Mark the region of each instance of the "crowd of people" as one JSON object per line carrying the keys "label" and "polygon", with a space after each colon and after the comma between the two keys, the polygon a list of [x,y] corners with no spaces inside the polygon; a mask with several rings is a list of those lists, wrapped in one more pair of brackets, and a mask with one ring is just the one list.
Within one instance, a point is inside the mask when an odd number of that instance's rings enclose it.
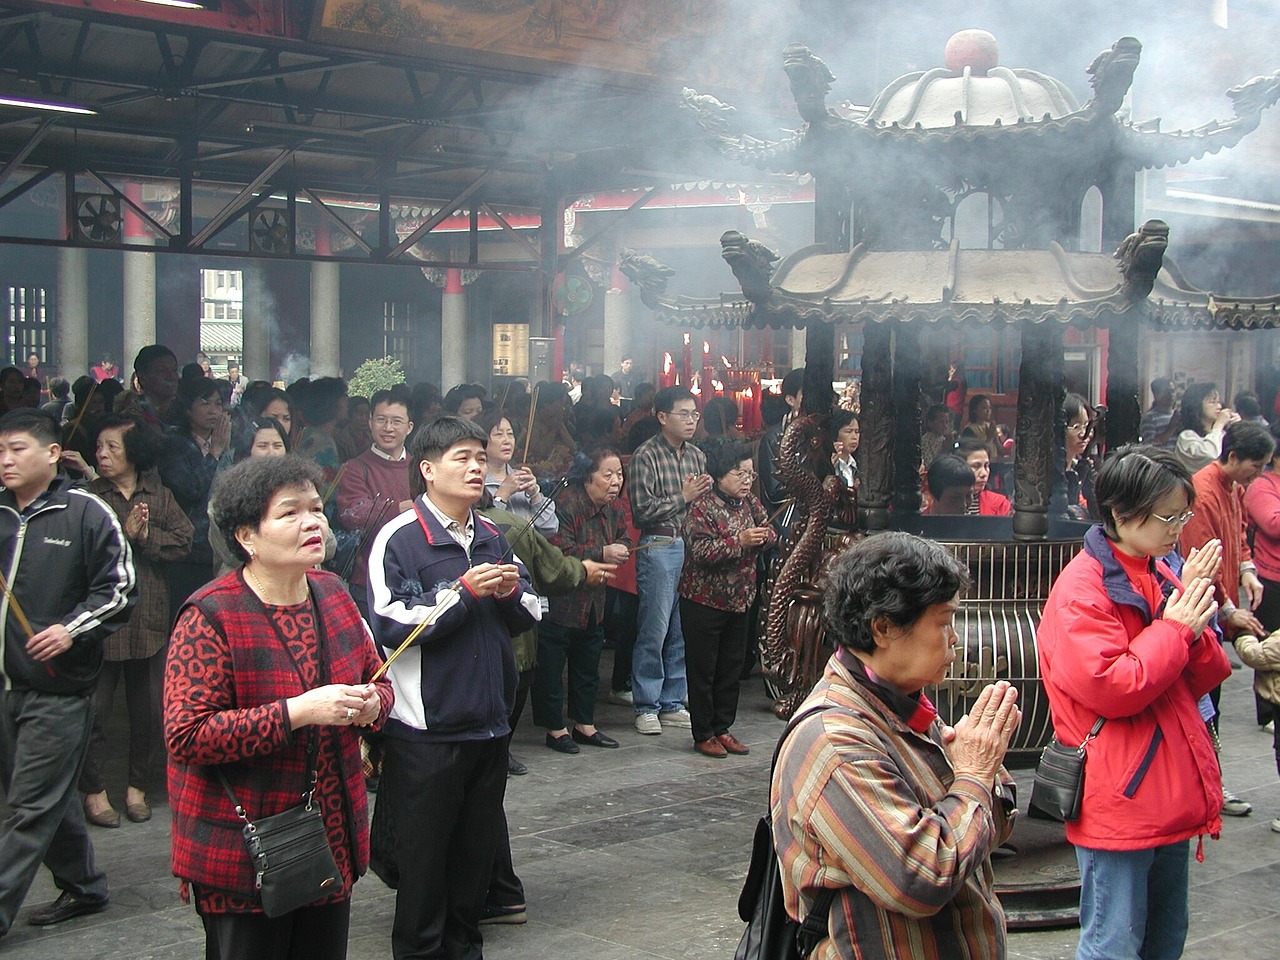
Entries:
{"label": "crowd of people", "polygon": [[[16,816],[0,835],[0,937],[10,928],[41,861],[62,893],[28,919],[52,925],[108,905],[106,874],[94,861],[90,829],[147,821],[163,775],[172,812],[172,870],[206,930],[206,957],[344,956],[352,886],[367,868],[396,890],[393,956],[479,956],[484,923],[524,923],[529,913],[512,857],[503,803],[507,780],[529,769],[508,747],[527,702],[549,750],[574,755],[619,747],[621,732],[596,726],[597,699],[630,706],[636,736],[684,735],[697,755],[721,762],[750,750],[734,733],[740,683],[751,670],[762,573],[789,524],[778,462],[783,432],[803,404],[803,371],[792,371],[764,405],[765,433],[754,445],[739,432],[734,405],[629,378],[627,402],[612,376],[503,387],[404,385],[353,398],[339,377],[288,384],[222,378],[156,344],[137,354],[129,385],[96,371],[70,385],[71,400],[40,406],[21,371],[0,373],[0,532],[5,552],[0,769]],[[1223,788],[1215,757],[1223,636],[1258,670],[1259,722],[1270,722],[1280,669],[1280,487],[1274,434],[1203,390],[1151,430],[1174,450],[1148,446],[1114,452],[1097,470],[1083,455],[1095,423],[1084,397],[1066,398],[1067,471],[1078,468],[1077,505],[1102,517],[1047,604],[1040,652],[1058,737],[1080,743],[1096,714],[1109,718],[1093,749],[1123,765],[1153,726],[1168,745],[1143,801],[1193,789],[1198,804],[1177,811],[1156,801],[1163,826],[1153,835],[1103,814],[1114,791],[1135,795],[1100,759],[1074,832],[1087,892],[1148,882],[1184,892],[1186,839],[1251,806]],[[953,734],[942,728],[921,690],[946,674],[955,640],[952,618],[969,574],[938,544],[895,533],[863,540],[829,570],[825,625],[838,648],[779,758],[773,786],[774,828],[790,910],[803,916],[819,887],[837,888],[847,909],[833,913],[832,957],[870,936],[907,955],[956,935],[984,946],[971,956],[1001,955],[1004,922],[990,889],[989,855],[1008,835],[1013,804],[1001,762],[1019,715],[1012,687],[993,685]],[[240,832],[246,821],[282,812],[303,797],[319,806],[340,882],[285,916],[266,916]],[[1012,442],[980,394],[958,439],[950,406],[928,411],[922,471],[933,513],[1008,514],[1009,500],[989,487]],[[855,395],[829,414],[833,473],[856,489],[860,435]],[[113,803],[104,774],[107,725],[121,679],[128,705],[127,791]],[[1185,935],[1185,899],[1149,904],[1135,893],[1124,910],[1161,920],[1161,948]],[[1121,931],[1098,905],[1084,907],[1086,956],[1109,956]],[[608,692],[599,689],[604,644],[615,647]],[[884,881],[876,893],[849,882],[872,868]],[[367,827],[367,790],[380,797]]]}

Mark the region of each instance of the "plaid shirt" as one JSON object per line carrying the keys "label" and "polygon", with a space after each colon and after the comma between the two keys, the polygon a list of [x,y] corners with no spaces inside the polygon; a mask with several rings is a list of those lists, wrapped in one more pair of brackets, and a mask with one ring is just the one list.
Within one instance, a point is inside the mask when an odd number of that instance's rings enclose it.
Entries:
{"label": "plaid shirt", "polygon": [[[954,773],[942,744],[942,725],[926,701],[870,685],[862,667],[850,668],[839,653],[830,657],[822,679],[797,713],[825,703],[831,708],[801,722],[782,746],[771,785],[771,816],[788,914],[794,917],[806,915],[819,888],[838,888],[829,916],[829,935],[812,954],[816,960],[854,960],[861,957],[942,958],[949,960],[995,960],[1006,955],[1005,917],[994,891],[990,852],[1012,833],[1013,809],[992,796],[992,786]],[[996,779],[1003,788],[1012,789],[1012,781],[1001,767]]]}
{"label": "plaid shirt", "polygon": [[99,478],[89,483],[89,490],[105,502],[117,516],[123,528],[128,515],[136,504],[143,503],[149,507],[147,539],[129,538],[138,584],[138,600],[126,625],[108,637],[104,643],[104,653],[107,660],[116,661],[147,658],[157,654],[169,640],[169,589],[160,564],[164,562],[185,559],[191,549],[193,533],[192,524],[171,493],[161,482],[155,469],[139,473],[134,495],[127,500],[110,480]]}
{"label": "plaid shirt", "polygon": [[706,460],[704,452],[691,442],[685,442],[678,450],[660,433],[639,446],[632,456],[629,466],[628,490],[635,524],[642,532],[655,526],[680,526],[688,507],[682,491],[685,478],[691,474],[706,473]]}
{"label": "plaid shirt", "polygon": [[[599,507],[595,504],[581,485],[574,484],[566,489],[559,502],[560,529],[551,539],[551,543],[569,556],[603,562],[603,548],[610,544],[622,544],[632,548],[625,509],[616,499]],[[549,601],[549,620],[563,626],[582,629],[590,623],[603,621],[605,605],[605,588],[603,584],[593,586],[584,583],[566,595],[553,597]]]}

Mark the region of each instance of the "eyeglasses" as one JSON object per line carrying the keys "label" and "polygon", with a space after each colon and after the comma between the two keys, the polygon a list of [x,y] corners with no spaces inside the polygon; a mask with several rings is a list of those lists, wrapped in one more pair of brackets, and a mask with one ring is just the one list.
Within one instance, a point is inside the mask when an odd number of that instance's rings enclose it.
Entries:
{"label": "eyeglasses", "polygon": [[379,427],[385,427],[402,428],[409,422],[404,418],[395,417],[391,418],[384,416],[376,416],[372,418],[374,424]]}
{"label": "eyeglasses", "polygon": [[701,412],[694,410],[692,411],[685,410],[671,411],[669,414],[687,422],[695,422],[699,421],[701,417]]}
{"label": "eyeglasses", "polygon": [[753,470],[739,471],[741,470],[734,470],[728,471],[728,475],[736,479],[741,480],[754,481],[758,474]]}
{"label": "eyeglasses", "polygon": [[1072,423],[1067,425],[1066,429],[1071,432],[1075,433],[1082,436],[1086,436],[1092,433],[1095,427],[1095,423],[1092,419],[1082,424],[1078,423]]}
{"label": "eyeglasses", "polygon": [[1171,527],[1178,526],[1184,526],[1187,522],[1195,516],[1194,511],[1190,509],[1179,515],[1172,517],[1165,517],[1154,514],[1151,514],[1152,518],[1160,521]]}

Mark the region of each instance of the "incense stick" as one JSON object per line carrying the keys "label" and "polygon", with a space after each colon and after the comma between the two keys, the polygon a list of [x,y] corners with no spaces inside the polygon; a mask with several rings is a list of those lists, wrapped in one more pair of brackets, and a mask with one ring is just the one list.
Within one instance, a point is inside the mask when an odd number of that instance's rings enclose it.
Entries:
{"label": "incense stick", "polygon": [[766,519],[765,526],[769,526],[788,509],[793,505],[793,501],[788,501],[779,507]]}
{"label": "incense stick", "polygon": [[650,541],[649,543],[640,545],[634,548],[629,551],[629,556],[654,547],[667,545],[676,541],[679,537],[671,537]]}
{"label": "incense stick", "polygon": [[8,598],[11,607],[22,628],[25,632],[29,641],[34,638],[34,631],[22,608],[5,577],[0,573],[0,589]]}
{"label": "incense stick", "polygon": [[75,434],[81,422],[98,387],[98,382],[95,380],[90,389],[82,406],[77,415],[72,422],[70,430],[67,434],[67,439],[70,440]]}
{"label": "incense stick", "polygon": [[540,383],[534,387],[530,405],[529,418],[527,426],[526,439],[522,459],[522,465],[527,465],[529,450],[538,404],[539,389]]}
{"label": "incense stick", "polygon": [[336,491],[339,482],[347,466],[350,461],[344,461],[340,466],[333,479],[327,486],[323,499],[323,503],[327,505]]}
{"label": "incense stick", "polygon": [[[417,638],[421,633],[435,622],[444,611],[442,602],[437,598],[436,606],[423,622],[417,625],[384,663],[375,672],[368,682],[373,683],[380,679],[390,666]],[[444,588],[459,594],[461,589],[461,579]]]}

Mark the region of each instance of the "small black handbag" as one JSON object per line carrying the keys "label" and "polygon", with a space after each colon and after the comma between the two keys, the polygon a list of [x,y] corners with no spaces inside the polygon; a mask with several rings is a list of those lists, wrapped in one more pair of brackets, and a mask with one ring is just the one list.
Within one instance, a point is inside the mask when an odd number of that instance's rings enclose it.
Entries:
{"label": "small black handbag", "polygon": [[[779,861],[773,841],[770,816],[766,814],[758,822],[753,841],[751,861],[738,904],[739,917],[748,924],[735,952],[734,960],[804,960],[828,934],[828,913],[837,890],[825,888],[816,895],[812,908],[801,924],[786,913]],[[804,718],[828,708],[820,705],[795,718],[781,736],[775,751],[771,770],[776,764],[781,746],[788,735]]]}
{"label": "small black handbag", "polygon": [[215,770],[234,806],[237,816],[245,823],[241,832],[255,872],[255,884],[264,913],[269,917],[276,918],[328,896],[342,886],[343,881],[331,849],[320,806],[312,797],[316,776],[315,760],[317,737],[312,735],[308,747],[307,789],[302,803],[271,816],[251,821],[221,770]]}
{"label": "small black handbag", "polygon": [[1099,717],[1079,747],[1070,747],[1060,742],[1056,737],[1045,747],[1035,773],[1028,814],[1031,818],[1053,820],[1061,822],[1073,822],[1079,818],[1084,786],[1086,751],[1088,743],[1097,736],[1105,720]]}

